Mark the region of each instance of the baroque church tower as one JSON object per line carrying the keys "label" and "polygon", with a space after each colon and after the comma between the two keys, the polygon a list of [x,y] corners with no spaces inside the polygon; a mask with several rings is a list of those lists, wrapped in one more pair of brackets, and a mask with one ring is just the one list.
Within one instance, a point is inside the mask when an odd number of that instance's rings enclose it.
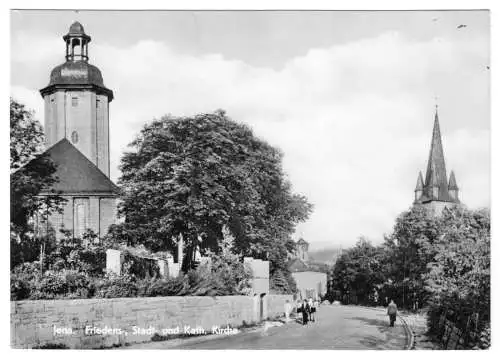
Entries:
{"label": "baroque church tower", "polygon": [[84,155],[90,160],[108,177],[110,172],[109,145],[109,104],[113,99],[113,92],[105,87],[103,83],[103,78],[99,69],[89,63],[88,48],[91,38],[86,34],[82,25],[78,22],[74,22],[71,26],[68,33],[63,38],[66,48],[66,62],[54,68],[51,73],[49,85],[40,90],[45,103],[45,124],[46,144],[49,148],[65,137]]}
{"label": "baroque church tower", "polygon": [[458,188],[454,172],[452,170],[448,181],[447,175],[441,136],[439,122],[438,112],[436,107],[434,126],[432,136],[431,145],[426,172],[425,181],[422,176],[422,172],[419,173],[415,190],[415,196],[414,205],[419,206],[423,206],[431,210],[435,215],[439,215],[445,207],[457,206],[461,204],[458,195],[459,188]]}
{"label": "baroque church tower", "polygon": [[66,200],[61,213],[51,214],[48,219],[36,220],[39,232],[46,233],[51,228],[57,239],[63,237],[61,230],[69,230],[74,237],[81,237],[86,231],[91,230],[99,236],[105,235],[109,227],[116,219],[116,201],[119,191],[115,184],[109,179],[110,169],[109,124],[109,104],[113,99],[113,92],[104,86],[102,74],[99,69],[89,63],[88,45],[92,38],[85,33],[83,26],[77,21],[70,26],[68,33],[63,36],[66,52],[64,63],[55,67],[51,72],[49,84],[40,91],[45,103],[45,124],[44,128],[47,148],[43,155],[49,157],[56,167],[55,177],[59,180],[50,189],[42,192],[41,196],[58,193]]}

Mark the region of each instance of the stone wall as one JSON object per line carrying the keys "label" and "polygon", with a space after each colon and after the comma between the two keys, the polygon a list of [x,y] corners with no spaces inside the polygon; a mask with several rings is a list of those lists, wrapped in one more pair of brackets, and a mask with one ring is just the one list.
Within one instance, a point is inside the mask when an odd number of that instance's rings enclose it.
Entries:
{"label": "stone wall", "polygon": [[[123,298],[111,299],[12,301],[11,306],[11,348],[29,348],[50,343],[55,344],[63,344],[71,348],[93,348],[108,347],[119,344],[149,341],[154,334],[173,333],[177,331],[182,334],[191,330],[202,330],[211,335],[213,327],[237,327],[258,322],[263,319],[283,316],[285,299],[293,300],[291,295],[267,295],[263,296],[184,297]],[[134,326],[144,330],[147,334],[134,334]],[[109,334],[92,334],[92,330],[98,329]]]}

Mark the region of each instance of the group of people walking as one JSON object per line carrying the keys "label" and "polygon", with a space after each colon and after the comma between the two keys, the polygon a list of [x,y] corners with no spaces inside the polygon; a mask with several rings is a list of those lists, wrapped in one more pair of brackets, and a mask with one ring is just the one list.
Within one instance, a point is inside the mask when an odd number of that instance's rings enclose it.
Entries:
{"label": "group of people walking", "polygon": [[310,299],[305,299],[301,301],[298,301],[297,306],[297,314],[301,314],[302,318],[302,325],[307,325],[309,321],[310,322],[315,322],[316,320],[316,312],[319,307],[319,300],[317,299],[313,300],[312,298],[308,298]]}
{"label": "group of people walking", "polygon": [[[298,300],[296,307],[296,314],[301,315],[302,319],[302,324],[306,325],[310,322],[316,322],[316,312],[319,307],[320,303],[318,299],[313,300],[312,297],[308,299]],[[397,310],[397,306],[392,299],[391,299],[387,309],[387,314],[389,317],[389,323],[391,327],[394,327],[398,311]],[[285,312],[286,322],[289,322],[291,313],[293,308],[292,304],[287,300],[285,303]]]}

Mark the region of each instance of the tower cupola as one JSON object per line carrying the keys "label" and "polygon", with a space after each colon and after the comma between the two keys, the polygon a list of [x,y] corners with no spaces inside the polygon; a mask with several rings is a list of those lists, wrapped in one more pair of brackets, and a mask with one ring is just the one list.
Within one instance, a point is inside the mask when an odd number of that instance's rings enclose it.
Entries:
{"label": "tower cupola", "polygon": [[66,44],[66,61],[88,61],[88,44],[91,40],[91,37],[86,34],[83,27],[79,22],[75,21],[70,27],[68,34],[64,35],[63,38]]}

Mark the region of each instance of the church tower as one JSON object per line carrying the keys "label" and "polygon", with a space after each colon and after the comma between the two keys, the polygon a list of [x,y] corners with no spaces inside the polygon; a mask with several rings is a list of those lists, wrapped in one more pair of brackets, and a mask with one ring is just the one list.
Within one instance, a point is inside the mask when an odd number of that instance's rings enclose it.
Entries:
{"label": "church tower", "polygon": [[49,148],[65,138],[93,163],[108,177],[110,172],[109,125],[109,103],[113,98],[113,92],[104,86],[102,75],[99,69],[89,63],[88,45],[92,38],[86,34],[82,25],[78,22],[74,22],[70,27],[68,33],[63,36],[66,52],[66,62],[54,68],[51,73],[49,85],[40,90],[45,103],[45,124],[46,146]]}
{"label": "church tower", "polygon": [[308,251],[309,243],[307,242],[302,238],[301,238],[297,241],[296,246],[296,255],[301,261],[308,262]]}
{"label": "church tower", "polygon": [[78,22],[74,22],[63,39],[65,43],[66,61],[51,71],[49,84],[40,91],[45,103],[45,125],[46,151],[40,156],[47,156],[57,168],[54,175],[58,180],[52,187],[41,192],[41,196],[50,195],[55,192],[63,197],[66,201],[61,212],[51,214],[47,219],[38,219],[35,224],[40,224],[39,230],[46,233],[53,230],[57,239],[63,237],[65,230],[71,231],[74,237],[80,237],[90,229],[100,237],[107,233],[110,225],[116,222],[116,201],[120,190],[110,179],[109,116],[109,104],[113,98],[113,92],[104,86],[102,75],[99,69],[89,63],[88,45],[92,38],[85,33],[83,26]]}
{"label": "church tower", "polygon": [[425,182],[420,171],[419,173],[415,190],[415,196],[414,205],[423,206],[431,210],[434,214],[438,215],[445,207],[454,206],[460,204],[458,193],[459,190],[456,181],[454,172],[452,171],[448,182],[446,170],[444,155],[441,136],[439,122],[437,106],[436,107],[434,125],[431,143],[431,147],[428,160]]}

